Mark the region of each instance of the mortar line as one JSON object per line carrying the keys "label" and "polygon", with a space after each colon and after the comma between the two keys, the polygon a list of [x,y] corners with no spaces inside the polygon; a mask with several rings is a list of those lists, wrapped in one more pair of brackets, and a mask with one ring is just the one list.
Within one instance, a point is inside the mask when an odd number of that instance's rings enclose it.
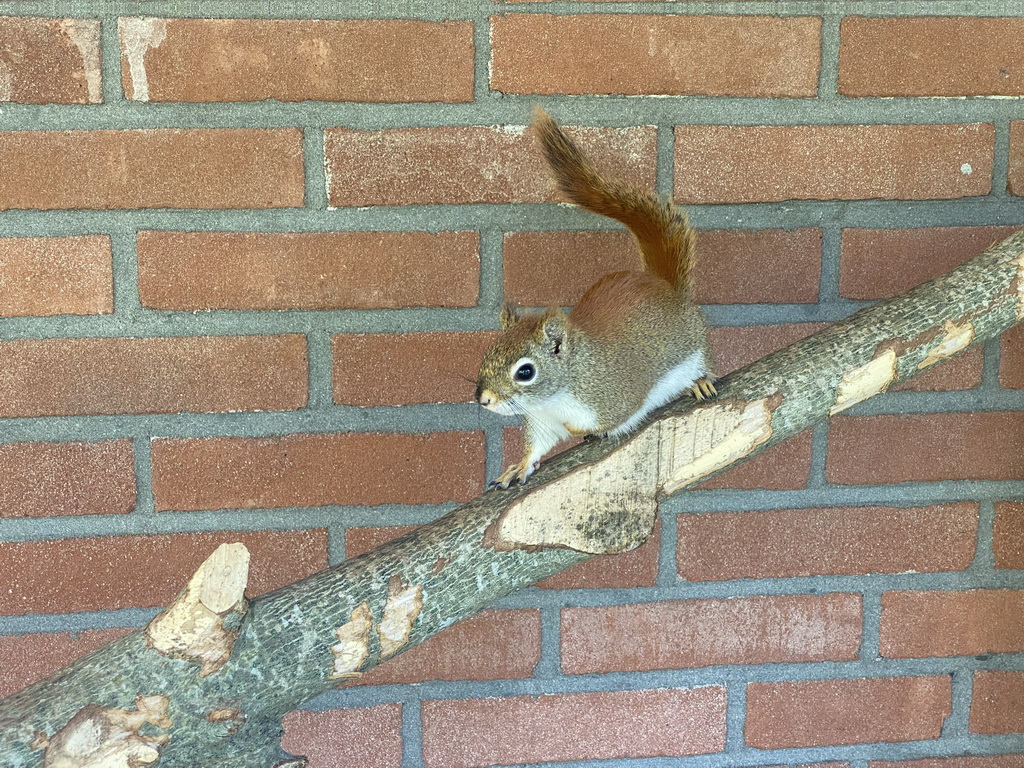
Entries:
{"label": "mortar line", "polygon": [[656,193],[661,196],[670,200],[674,200],[674,191],[676,186],[675,151],[675,141],[674,124],[657,126],[657,140],[656,163],[657,174],[656,181]]}
{"label": "mortar line", "polygon": [[412,697],[402,702],[401,716],[402,768],[421,768],[424,764],[422,724],[422,702],[417,698]]}
{"label": "mortar line", "polygon": [[327,527],[328,543],[328,562],[329,566],[333,566],[345,561],[347,558],[346,548],[347,544],[346,539],[347,531],[350,526],[342,524],[335,524]]}
{"label": "mortar line", "polygon": [[100,19],[101,29],[100,37],[101,75],[101,96],[103,104],[117,104],[125,102],[122,83],[121,62],[121,50],[117,19],[108,16]]}
{"label": "mortar line", "polygon": [[869,663],[876,662],[882,659],[881,650],[882,593],[888,590],[883,586],[861,590],[862,606],[862,629],[859,659]]}
{"label": "mortar line", "polygon": [[561,608],[554,606],[546,606],[540,608],[541,635],[540,658],[534,670],[533,677],[538,680],[552,681],[556,684],[563,675],[561,660],[562,641],[561,634]]}
{"label": "mortar line", "polygon": [[[465,16],[474,22],[473,34],[474,54],[474,73],[473,96],[474,102],[485,101],[501,101],[503,97],[502,93],[492,89],[491,65],[492,55],[491,26],[487,14],[491,9],[482,4],[478,4],[474,9],[476,13],[469,13]],[[501,7],[496,7],[492,10],[496,13],[500,12]]]}
{"label": "mortar line", "polygon": [[303,137],[303,163],[305,179],[304,196],[304,208],[308,210],[321,211],[326,211],[328,206],[328,190],[327,173],[325,159],[325,136],[322,128],[308,126],[302,129]]}
{"label": "mortar line", "polygon": [[979,389],[995,393],[1002,390],[1000,379],[1000,375],[1002,352],[1002,337],[987,340],[983,346],[983,356],[982,379]]}
{"label": "mortar line", "polygon": [[308,372],[307,386],[308,398],[305,409],[320,411],[328,410],[334,406],[333,395],[333,378],[334,372],[332,335],[325,329],[314,329],[306,333],[307,360]]}
{"label": "mortar line", "polygon": [[978,525],[976,533],[976,540],[975,555],[969,568],[980,573],[990,573],[996,568],[994,550],[994,531],[996,516],[995,503],[991,500],[982,500],[979,504],[979,512]]}
{"label": "mortar line", "polygon": [[[14,210],[0,211],[0,226],[6,236],[69,235],[117,229],[128,231],[151,229],[227,232],[334,232],[340,230],[395,232],[423,231],[434,232],[492,227],[499,231],[612,231],[619,226],[567,206],[527,203],[496,204],[395,205],[324,210],[298,209],[218,209]],[[898,200],[794,201],[711,205],[688,203],[687,208],[700,229],[726,229],[750,231],[765,229],[797,229],[835,224],[843,228],[902,229],[963,226],[1024,225],[1020,197],[969,198],[921,201]]]}
{"label": "mortar line", "polygon": [[[114,315],[96,316],[95,321],[113,324],[120,331],[115,335],[122,336],[127,325],[133,328],[135,323],[143,315],[144,311],[141,302],[137,232],[118,229],[109,232],[112,254],[113,299]],[[68,330],[62,323],[55,328],[61,338],[68,338]],[[83,318],[79,325],[87,324],[91,318]],[[45,325],[47,321],[43,319],[38,320]]]}
{"label": "mortar line", "polygon": [[686,584],[679,572],[678,557],[679,535],[679,514],[669,510],[665,504],[658,504],[658,518],[660,522],[658,562],[658,566],[655,583],[658,587],[669,588]]}
{"label": "mortar line", "polygon": [[952,708],[941,729],[941,738],[965,738],[970,736],[969,722],[973,688],[973,670],[966,668],[955,669],[951,672],[952,694]]}
{"label": "mortar line", "polygon": [[820,275],[818,304],[827,304],[839,302],[844,300],[840,293],[840,287],[842,264],[842,228],[836,221],[822,221],[819,227],[821,234]]}
{"label": "mortar line", "polygon": [[806,488],[818,490],[832,489],[828,482],[826,472],[827,464],[829,429],[829,422],[825,421],[811,426],[811,453],[808,477]]}
{"label": "mortar line", "polygon": [[[139,307],[135,315],[133,291],[134,275],[126,275],[135,265],[125,263],[121,277],[124,287],[121,313],[77,317],[73,326],[68,325],[66,316],[6,318],[0,332],[0,339],[68,339],[121,337],[156,338],[182,338],[236,336],[269,336],[314,333],[320,331],[328,333],[387,334],[441,332],[475,332],[495,329],[498,307],[432,308],[400,310],[262,310],[167,311]],[[767,326],[814,323],[833,323],[843,320],[867,303],[842,301],[830,305],[776,304],[703,305],[704,314],[710,327]],[[996,348],[989,356],[991,363],[986,364],[983,388],[925,391],[894,391],[859,408],[858,415],[891,408],[891,403],[911,403],[929,398],[937,405],[950,400],[963,401],[960,409],[984,407],[982,403],[1013,403],[1022,390],[999,387],[998,340],[994,340]],[[488,295],[486,299],[500,305],[500,299]]]}
{"label": "mortar line", "polygon": [[726,682],[726,745],[724,750],[728,753],[741,751],[747,748],[745,737],[745,727],[747,711],[747,693],[749,684],[755,680],[738,680]]}
{"label": "mortar line", "polygon": [[820,55],[820,64],[818,84],[817,100],[829,103],[836,103],[840,101],[839,90],[840,51],[841,37],[840,33],[841,17],[832,15],[824,15],[821,22]]}
{"label": "mortar line", "polygon": [[505,299],[504,282],[504,246],[506,231],[499,228],[489,226],[478,228],[479,244],[478,255],[480,272],[477,307],[482,315],[490,320],[485,325],[485,329],[496,329],[498,325],[498,314]]}
{"label": "mortar line", "polygon": [[994,141],[991,197],[998,199],[1004,199],[1011,196],[1009,189],[1010,164],[1011,146],[1011,118],[1003,117],[992,121],[994,125]]}
{"label": "mortar line", "polygon": [[1004,125],[1019,117],[1020,99],[989,97],[868,97],[825,99],[753,97],[671,96],[574,96],[569,99],[493,92],[474,103],[430,102],[415,103],[303,101],[299,102],[137,102],[122,99],[93,105],[9,103],[0,114],[0,129],[12,131],[60,130],[197,129],[316,129],[338,125],[364,130],[453,126],[528,125],[534,103],[549,105],[566,125],[591,123],[616,127],[644,124],[767,126],[820,125],[935,125],[984,123]]}
{"label": "mortar line", "polygon": [[155,513],[155,499],[153,491],[153,473],[151,443],[151,439],[146,437],[137,437],[132,442],[134,465],[134,475],[136,486],[136,503],[132,515],[151,515]]}

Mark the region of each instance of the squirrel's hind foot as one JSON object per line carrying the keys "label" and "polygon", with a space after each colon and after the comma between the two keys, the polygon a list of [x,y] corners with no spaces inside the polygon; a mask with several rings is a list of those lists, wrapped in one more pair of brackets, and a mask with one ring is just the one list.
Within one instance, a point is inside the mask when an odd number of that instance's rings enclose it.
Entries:
{"label": "squirrel's hind foot", "polygon": [[716,380],[711,377],[703,377],[695,382],[690,388],[689,391],[698,402],[714,399],[718,394],[716,386]]}

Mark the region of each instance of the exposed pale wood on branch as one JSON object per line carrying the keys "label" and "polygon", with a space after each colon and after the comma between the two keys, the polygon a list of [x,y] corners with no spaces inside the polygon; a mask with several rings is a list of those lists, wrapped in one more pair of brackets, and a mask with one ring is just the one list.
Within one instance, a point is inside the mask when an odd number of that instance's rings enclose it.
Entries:
{"label": "exposed pale wood on branch", "polygon": [[493,601],[599,553],[621,552],[639,545],[652,530],[659,499],[695,484],[978,343],[993,338],[1024,318],[1024,233],[1018,233],[948,275],[855,315],[729,376],[720,386],[720,399],[698,406],[682,400],[669,406],[644,429],[624,440],[588,442],[545,464],[527,486],[489,493],[404,537],[298,583],[253,600],[247,609],[241,594],[247,557],[237,550],[219,551],[202,567],[173,605],[145,628],[116,641],[0,703],[0,765],[118,768],[158,764],[161,768],[301,765],[303,760],[284,754],[279,747],[280,719],[286,712],[484,608]]}

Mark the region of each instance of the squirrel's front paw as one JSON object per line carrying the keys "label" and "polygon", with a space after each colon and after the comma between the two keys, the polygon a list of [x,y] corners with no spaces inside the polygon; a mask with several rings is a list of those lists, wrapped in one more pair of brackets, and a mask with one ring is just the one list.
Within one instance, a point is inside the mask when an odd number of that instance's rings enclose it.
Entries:
{"label": "squirrel's front paw", "polygon": [[526,459],[507,468],[500,476],[489,484],[488,488],[493,488],[498,487],[506,490],[513,482],[517,481],[521,484],[524,484],[528,478],[535,470],[539,466],[539,462],[531,464]]}

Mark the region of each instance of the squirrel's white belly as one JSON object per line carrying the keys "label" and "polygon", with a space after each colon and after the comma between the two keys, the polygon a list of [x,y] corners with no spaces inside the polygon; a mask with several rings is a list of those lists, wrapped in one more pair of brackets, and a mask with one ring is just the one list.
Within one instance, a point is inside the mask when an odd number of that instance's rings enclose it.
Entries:
{"label": "squirrel's white belly", "polygon": [[654,410],[670,402],[688,389],[707,373],[707,365],[701,350],[697,350],[662,376],[649,392],[644,402],[638,410],[622,424],[608,432],[608,436],[620,436],[633,430]]}
{"label": "squirrel's white belly", "polygon": [[596,411],[590,406],[585,404],[570,392],[562,391],[538,404],[532,405],[529,415],[531,419],[544,425],[556,433],[560,440],[574,433],[592,433],[598,430],[598,420]]}

